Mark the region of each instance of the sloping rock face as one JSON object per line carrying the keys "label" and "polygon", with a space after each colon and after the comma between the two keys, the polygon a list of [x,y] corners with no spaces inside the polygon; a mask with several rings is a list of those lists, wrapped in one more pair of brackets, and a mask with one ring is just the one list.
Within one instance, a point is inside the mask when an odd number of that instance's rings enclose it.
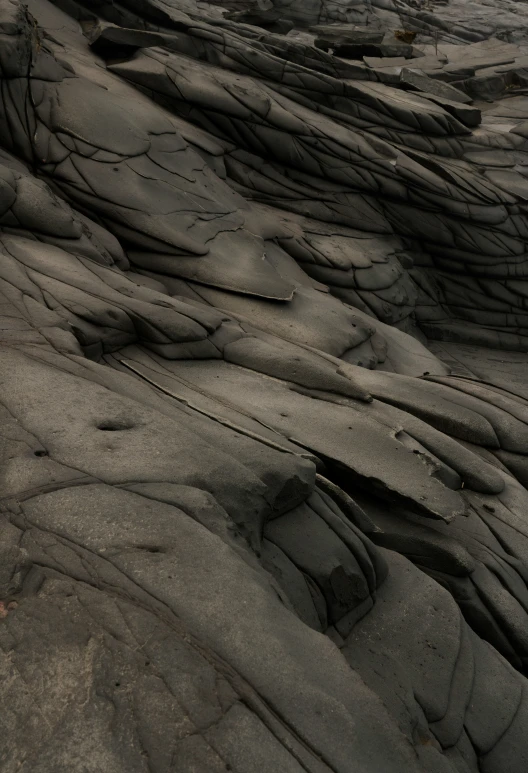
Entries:
{"label": "sloping rock face", "polygon": [[523,86],[525,17],[519,3],[489,29],[458,6],[427,8],[401,3],[265,1],[217,5],[189,0],[129,0],[102,2],[0,0],[0,669],[2,673],[0,755],[2,773],[523,773],[528,767],[528,238],[528,103]]}

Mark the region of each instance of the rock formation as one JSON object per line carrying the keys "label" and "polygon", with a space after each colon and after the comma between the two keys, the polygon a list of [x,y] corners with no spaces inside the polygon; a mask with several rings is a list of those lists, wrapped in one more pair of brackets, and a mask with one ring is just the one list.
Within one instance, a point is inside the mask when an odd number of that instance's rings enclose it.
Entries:
{"label": "rock formation", "polygon": [[0,665],[3,675],[0,758],[3,773],[525,773],[528,765],[528,106],[528,14],[519,3],[476,4],[426,7],[410,0],[264,0],[215,4],[190,0],[0,0],[0,391],[2,476],[0,486]]}

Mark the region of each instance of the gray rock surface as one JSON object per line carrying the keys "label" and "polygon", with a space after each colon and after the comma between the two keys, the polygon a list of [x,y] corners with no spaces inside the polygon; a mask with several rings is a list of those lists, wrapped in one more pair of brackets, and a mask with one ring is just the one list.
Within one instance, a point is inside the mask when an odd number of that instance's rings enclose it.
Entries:
{"label": "gray rock surface", "polygon": [[288,0],[212,4],[190,0],[128,0],[99,4],[70,0],[0,0],[0,457],[0,669],[3,675],[0,753],[1,773],[353,773],[525,773],[528,762],[528,286],[527,238],[528,100],[524,93],[526,18],[520,5],[496,0],[494,23],[488,6],[436,5],[431,9],[393,0],[367,4]]}

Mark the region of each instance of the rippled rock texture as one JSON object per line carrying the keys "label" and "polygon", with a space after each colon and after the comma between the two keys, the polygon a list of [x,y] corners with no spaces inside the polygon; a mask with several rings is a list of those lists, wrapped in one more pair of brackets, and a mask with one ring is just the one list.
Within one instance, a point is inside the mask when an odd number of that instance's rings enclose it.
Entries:
{"label": "rippled rock texture", "polygon": [[525,773],[528,765],[528,328],[528,99],[523,93],[523,6],[515,4],[518,34],[445,21],[458,7],[307,2],[226,3],[224,8],[192,0],[0,1],[0,503],[1,770],[9,773]]}

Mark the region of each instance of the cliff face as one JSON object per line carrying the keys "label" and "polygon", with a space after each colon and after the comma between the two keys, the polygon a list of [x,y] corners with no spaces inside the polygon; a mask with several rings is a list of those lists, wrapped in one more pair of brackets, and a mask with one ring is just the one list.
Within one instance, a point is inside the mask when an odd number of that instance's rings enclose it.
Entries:
{"label": "cliff face", "polygon": [[502,6],[492,27],[489,6],[274,1],[213,5],[192,0],[100,2],[0,0],[0,456],[0,668],[3,673],[0,755],[2,773],[301,773],[526,773],[528,701],[528,420],[527,99],[524,95],[526,18],[522,5]]}

